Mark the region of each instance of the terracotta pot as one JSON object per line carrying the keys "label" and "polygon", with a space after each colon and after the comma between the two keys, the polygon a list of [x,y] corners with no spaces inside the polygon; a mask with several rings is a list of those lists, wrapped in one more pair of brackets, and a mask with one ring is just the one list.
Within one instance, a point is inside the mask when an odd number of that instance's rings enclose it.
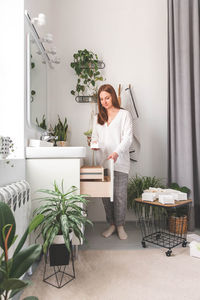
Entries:
{"label": "terracotta pot", "polygon": [[60,147],[64,147],[68,146],[68,142],[66,141],[56,141],[56,145]]}

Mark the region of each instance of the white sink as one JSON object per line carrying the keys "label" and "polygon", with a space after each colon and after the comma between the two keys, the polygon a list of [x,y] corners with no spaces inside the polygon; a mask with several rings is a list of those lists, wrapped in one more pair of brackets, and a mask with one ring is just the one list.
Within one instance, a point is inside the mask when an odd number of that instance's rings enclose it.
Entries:
{"label": "white sink", "polygon": [[26,147],[26,158],[82,158],[86,157],[86,147],[72,147],[68,146],[70,147]]}

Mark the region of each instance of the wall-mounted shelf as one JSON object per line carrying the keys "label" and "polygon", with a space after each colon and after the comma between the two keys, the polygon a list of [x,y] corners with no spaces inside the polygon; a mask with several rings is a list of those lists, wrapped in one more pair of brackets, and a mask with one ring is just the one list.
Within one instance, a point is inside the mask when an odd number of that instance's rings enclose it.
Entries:
{"label": "wall-mounted shelf", "polygon": [[97,103],[97,97],[95,96],[76,96],[75,98],[76,102],[81,103]]}

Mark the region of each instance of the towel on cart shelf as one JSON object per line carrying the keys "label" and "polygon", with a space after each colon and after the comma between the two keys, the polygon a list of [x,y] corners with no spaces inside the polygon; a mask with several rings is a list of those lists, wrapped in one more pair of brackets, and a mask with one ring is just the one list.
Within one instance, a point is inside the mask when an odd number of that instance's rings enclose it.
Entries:
{"label": "towel on cart shelf", "polygon": [[177,201],[180,201],[187,200],[187,193],[182,192],[177,190],[171,189],[166,189],[150,187],[148,190],[144,190],[143,194],[142,195],[142,200],[147,201],[155,201],[157,198],[159,202],[163,204],[174,204],[176,200]]}

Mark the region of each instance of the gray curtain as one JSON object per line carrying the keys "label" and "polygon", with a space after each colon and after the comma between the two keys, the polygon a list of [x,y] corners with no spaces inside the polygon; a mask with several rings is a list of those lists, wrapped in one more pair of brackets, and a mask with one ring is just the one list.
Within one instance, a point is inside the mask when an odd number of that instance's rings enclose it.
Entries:
{"label": "gray curtain", "polygon": [[168,176],[169,182],[176,182],[181,186],[188,186],[191,190],[191,197],[193,201],[190,217],[190,229],[194,229],[194,226],[200,227],[200,16],[200,0],[168,0],[168,82],[169,86],[168,103],[169,122],[168,141],[169,148],[168,153],[169,172]]}

